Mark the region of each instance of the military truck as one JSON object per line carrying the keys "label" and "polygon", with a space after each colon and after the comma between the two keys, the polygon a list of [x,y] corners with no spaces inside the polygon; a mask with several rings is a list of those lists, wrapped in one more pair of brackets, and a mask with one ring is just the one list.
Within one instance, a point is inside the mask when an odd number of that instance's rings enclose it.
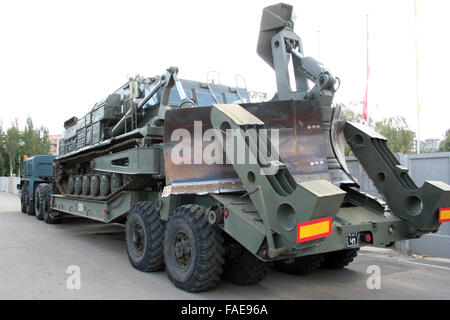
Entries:
{"label": "military truck", "polygon": [[38,155],[30,158],[24,157],[23,170],[22,169],[23,174],[17,187],[20,191],[21,211],[30,215],[36,215],[37,219],[48,221],[48,211],[42,210],[42,205],[48,202],[48,199],[44,199],[44,195],[49,193],[48,191],[44,192],[44,188],[49,188],[49,184],[53,181],[53,161],[56,157],[52,155]]}
{"label": "military truck", "polygon": [[[302,275],[320,267],[341,268],[351,263],[361,246],[389,244],[397,240],[413,239],[438,230],[442,222],[450,219],[450,187],[442,182],[428,181],[418,188],[387,146],[385,138],[365,126],[346,122],[343,111],[331,103],[341,81],[314,58],[305,56],[300,38],[294,31],[293,7],[285,3],[264,8],[256,53],[275,70],[277,93],[270,101],[250,104],[246,88],[179,79],[177,68],[171,67],[162,75],[147,78],[136,76],[95,106],[82,118],[72,118],[67,121],[59,155],[54,162],[54,180],[52,186],[42,191],[49,200],[42,208],[51,224],[67,213],[102,222],[125,224],[127,251],[130,262],[138,270],[149,272],[165,269],[174,285],[190,293],[212,289],[222,278],[240,285],[256,284],[264,278],[268,263],[282,271]],[[385,199],[378,199],[361,191],[358,181],[351,174],[345,162],[345,142],[349,145]]]}

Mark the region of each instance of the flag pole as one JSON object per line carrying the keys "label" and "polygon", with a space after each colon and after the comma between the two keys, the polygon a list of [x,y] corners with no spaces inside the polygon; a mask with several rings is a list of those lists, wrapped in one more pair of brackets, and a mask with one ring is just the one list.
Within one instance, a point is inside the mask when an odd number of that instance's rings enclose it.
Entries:
{"label": "flag pole", "polygon": [[321,59],[321,55],[320,57],[321,51],[321,47],[320,49],[321,45],[320,32],[320,28],[317,32],[318,42],[318,58],[319,62]]}
{"label": "flag pole", "polygon": [[417,6],[417,0],[415,0],[414,4],[415,8],[415,21],[414,25],[415,29],[415,44],[416,66],[416,92],[417,114],[417,138],[416,151],[418,155],[420,152],[420,116],[421,106],[419,90],[419,50],[418,41],[417,20],[418,15]]}
{"label": "flag pole", "polygon": [[365,96],[363,102],[363,118],[367,125],[368,123],[369,125],[368,108],[368,90],[370,73],[369,60],[369,24],[368,19],[369,21],[369,16],[367,13],[366,18],[366,87]]}

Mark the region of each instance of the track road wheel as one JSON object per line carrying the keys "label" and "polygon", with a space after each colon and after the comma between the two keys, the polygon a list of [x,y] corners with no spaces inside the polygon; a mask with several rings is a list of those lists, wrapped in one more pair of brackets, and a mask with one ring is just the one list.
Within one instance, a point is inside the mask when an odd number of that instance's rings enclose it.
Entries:
{"label": "track road wheel", "polygon": [[226,240],[226,251],[222,277],[225,280],[238,285],[253,285],[258,283],[265,278],[267,271],[266,264],[261,261],[245,248],[231,238]]}
{"label": "track road wheel", "polygon": [[127,251],[129,259],[134,268],[146,272],[152,272],[164,269],[163,246],[163,225],[158,212],[154,204],[148,201],[143,201],[135,204],[130,210],[127,218],[126,227],[126,235]]}
{"label": "track road wheel", "polygon": [[122,185],[122,180],[121,175],[117,173],[113,173],[111,177],[110,184],[111,193],[113,193],[117,191]]}
{"label": "track road wheel", "polygon": [[45,186],[47,186],[43,184],[39,184],[36,188],[35,195],[34,199],[35,199],[34,203],[35,209],[35,215],[38,220],[43,220],[43,205],[45,201],[44,198],[44,193],[43,191]]}
{"label": "track road wheel", "polygon": [[184,205],[175,209],[170,217],[166,227],[164,238],[164,257],[169,278],[175,286],[189,292],[196,292],[209,290],[216,286],[219,281],[222,270],[224,250],[223,245],[223,239],[219,229],[215,226],[209,224],[206,215],[206,209],[198,205]]}
{"label": "track road wheel", "polygon": [[357,255],[359,248],[354,248],[356,249],[346,249],[338,251],[331,252],[324,254],[323,253],[324,258],[323,267],[331,269],[341,269],[348,265],[348,264],[352,262]]}
{"label": "track road wheel", "polygon": [[109,175],[103,174],[105,175],[101,175],[100,180],[100,185],[99,189],[100,195],[101,197],[105,197],[109,195],[110,191],[110,179]]}
{"label": "track road wheel", "polygon": [[43,195],[42,196],[42,202],[43,220],[48,224],[57,224],[61,222],[61,221],[59,217],[55,216],[55,212],[50,208],[50,201],[51,189],[50,185],[46,185],[42,191]]}
{"label": "track road wheel", "polygon": [[282,272],[295,275],[305,275],[312,272],[320,267],[324,260],[323,254],[317,254],[295,258],[294,261],[285,260],[275,261],[274,265],[276,269]]}

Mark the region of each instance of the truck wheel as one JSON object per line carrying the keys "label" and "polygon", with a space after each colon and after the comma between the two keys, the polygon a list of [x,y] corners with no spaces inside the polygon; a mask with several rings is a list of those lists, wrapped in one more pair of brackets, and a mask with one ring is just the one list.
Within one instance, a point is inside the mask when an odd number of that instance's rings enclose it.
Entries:
{"label": "truck wheel", "polygon": [[38,220],[43,220],[43,205],[45,201],[45,198],[43,192],[45,185],[39,184],[36,189],[34,199],[35,199],[34,203],[35,207],[35,215]]}
{"label": "truck wheel", "polygon": [[148,201],[143,201],[135,204],[130,210],[127,218],[126,227],[126,235],[127,251],[129,259],[134,268],[146,272],[151,272],[164,269],[163,246],[163,225],[155,205]]}
{"label": "truck wheel", "polygon": [[321,265],[324,260],[323,255],[319,254],[315,254],[313,255],[299,257],[295,258],[293,262],[291,262],[288,260],[274,261],[274,265],[276,269],[282,272],[295,275],[305,275],[312,272],[317,269],[321,267]]}
{"label": "truck wheel", "polygon": [[21,212],[23,213],[27,213],[26,200],[26,195],[25,197],[26,192],[25,190],[25,186],[22,186],[21,195]]}
{"label": "truck wheel", "polygon": [[175,209],[168,221],[164,236],[164,256],[169,278],[175,286],[189,292],[195,292],[204,291],[215,287],[220,280],[220,275],[222,272],[224,250],[223,245],[223,239],[218,228],[208,223],[206,215],[206,209],[198,205],[184,205]]}
{"label": "truck wheel", "polygon": [[26,204],[27,208],[27,214],[30,215],[35,215],[35,201],[30,199],[29,185],[28,184],[27,193],[27,200]]}
{"label": "truck wheel", "polygon": [[43,195],[42,196],[43,207],[42,205],[43,216],[43,220],[48,224],[57,224],[61,222],[60,218],[59,218],[55,216],[55,212],[51,209],[49,204],[50,202],[50,198],[51,190],[50,185],[46,185],[42,191]]}
{"label": "truck wheel", "polygon": [[226,251],[222,277],[225,280],[237,285],[253,285],[258,283],[265,278],[267,271],[265,263],[261,261],[245,248],[234,240],[230,239],[230,242],[226,241]]}
{"label": "truck wheel", "polygon": [[359,248],[354,248],[356,249],[346,249],[323,254],[324,258],[324,262],[322,266],[326,268],[333,269],[341,269],[348,265],[348,264],[352,262],[357,255]]}

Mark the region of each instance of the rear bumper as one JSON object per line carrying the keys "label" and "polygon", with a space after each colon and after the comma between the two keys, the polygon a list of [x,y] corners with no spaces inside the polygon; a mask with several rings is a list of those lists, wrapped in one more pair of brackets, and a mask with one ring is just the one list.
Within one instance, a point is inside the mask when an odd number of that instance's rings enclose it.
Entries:
{"label": "rear bumper", "polygon": [[[407,232],[407,222],[387,212],[383,214],[375,213],[363,207],[349,207],[347,208],[341,208],[338,212],[333,222],[332,227],[331,234],[323,238],[321,242],[317,242],[313,240],[308,243],[303,243],[304,246],[300,247],[287,243],[280,238],[280,245],[289,248],[285,253],[273,259],[268,259],[267,254],[262,252],[261,257],[265,260],[276,260],[330,252],[344,249],[357,248],[370,245],[384,245],[393,242],[408,239]],[[348,242],[349,236],[356,233],[358,234],[358,241],[356,245]]]}

